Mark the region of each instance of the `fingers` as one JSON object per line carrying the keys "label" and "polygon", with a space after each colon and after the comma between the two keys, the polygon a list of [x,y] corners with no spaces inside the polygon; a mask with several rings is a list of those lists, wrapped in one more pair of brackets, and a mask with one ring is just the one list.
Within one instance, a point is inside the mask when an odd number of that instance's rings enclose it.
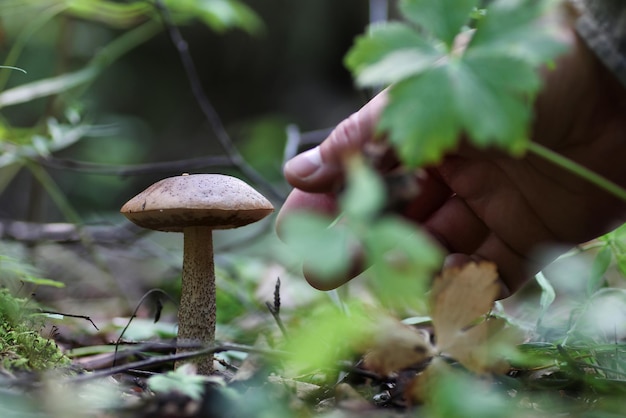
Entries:
{"label": "fingers", "polygon": [[376,125],[387,100],[386,92],[383,92],[374,98],[358,111],[338,125],[324,142],[318,146],[295,157],[284,166],[284,176],[290,184],[299,189],[309,192],[331,192],[337,189],[343,180],[343,163],[350,155],[361,152],[365,144],[373,140],[375,136]]}

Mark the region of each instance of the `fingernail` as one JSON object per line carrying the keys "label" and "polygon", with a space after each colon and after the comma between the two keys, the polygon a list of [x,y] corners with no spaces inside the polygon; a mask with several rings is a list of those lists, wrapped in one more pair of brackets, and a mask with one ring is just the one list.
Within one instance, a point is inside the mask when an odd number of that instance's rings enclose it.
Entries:
{"label": "fingernail", "polygon": [[292,175],[303,179],[312,175],[322,166],[322,162],[319,147],[316,147],[296,156],[285,164],[284,170]]}

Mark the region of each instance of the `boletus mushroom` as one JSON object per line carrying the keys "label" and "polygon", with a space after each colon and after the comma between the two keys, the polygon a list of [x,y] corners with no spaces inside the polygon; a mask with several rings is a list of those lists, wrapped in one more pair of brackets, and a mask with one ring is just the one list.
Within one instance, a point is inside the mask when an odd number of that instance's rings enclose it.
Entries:
{"label": "boletus mushroom", "polygon": [[[230,176],[214,174],[203,174],[185,175],[164,179],[152,185],[129,201],[120,210],[133,223],[145,228],[169,232],[184,232],[184,245],[181,299],[178,314],[178,343],[188,343],[213,344],[215,337],[216,311],[215,282],[212,231],[216,229],[227,229],[240,227],[257,221],[267,216],[274,210],[272,204],[264,197],[240,179]],[[213,370],[213,356],[194,359],[199,374],[211,374]],[[184,352],[186,348],[179,348],[176,352]]]}

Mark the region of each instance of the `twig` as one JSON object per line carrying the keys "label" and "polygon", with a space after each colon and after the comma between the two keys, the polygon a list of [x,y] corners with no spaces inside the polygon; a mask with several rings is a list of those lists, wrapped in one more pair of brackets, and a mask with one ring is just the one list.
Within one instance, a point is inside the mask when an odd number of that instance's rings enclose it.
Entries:
{"label": "twig", "polygon": [[226,152],[230,160],[240,171],[254,182],[265,189],[271,195],[273,199],[282,202],[285,198],[282,192],[275,187],[247,163],[235,146],[224,126],[217,112],[209,100],[203,89],[195,64],[189,52],[189,45],[183,37],[178,28],[174,23],[168,10],[161,0],[155,0],[155,5],[174,45],[179,55],[185,72],[189,81],[192,93],[201,110],[209,123],[220,144]]}
{"label": "twig", "polygon": [[208,156],[174,161],[129,165],[119,165],[101,164],[89,162],[58,158],[51,156],[43,157],[36,159],[39,163],[49,168],[59,169],[103,175],[128,176],[167,172],[175,172],[180,173],[195,169],[210,167],[231,167],[234,165],[228,157],[220,156]]}
{"label": "twig", "polygon": [[0,220],[0,239],[11,239],[27,243],[37,243],[42,241],[65,242],[82,242],[82,236],[85,235],[89,236],[91,244],[99,242],[104,242],[117,244],[121,242],[132,241],[141,233],[148,233],[130,223],[122,224],[118,226],[80,226],[70,223],[41,223],[7,220]]}
{"label": "twig", "polygon": [[[116,339],[115,348],[113,362],[113,367],[115,367],[117,359],[118,348],[123,336],[127,330],[130,325],[132,321],[136,316],[139,309],[147,299],[149,297],[157,293],[164,295],[168,299],[175,305],[177,305],[176,301],[166,292],[160,289],[156,288],[150,290],[143,295],[137,304],[132,314],[117,340]],[[162,308],[162,304],[158,306],[159,311],[157,313],[155,317],[155,322],[157,322],[160,316],[160,309]]]}
{"label": "twig", "polygon": [[230,351],[235,351],[249,353],[255,353],[270,357],[283,357],[287,354],[281,351],[258,348],[239,344],[224,344],[193,351],[185,352],[163,356],[155,357],[127,364],[76,376],[68,379],[66,383],[80,383],[86,381],[110,376],[115,374],[127,372],[129,370],[145,368],[192,358]]}
{"label": "twig", "polygon": [[281,286],[280,278],[277,278],[274,293],[274,300],[273,304],[266,302],[266,305],[273,317],[281,331],[281,332],[286,339],[288,338],[288,334],[280,316],[280,284]]}
{"label": "twig", "polygon": [[67,317],[82,319],[89,321],[93,326],[95,329],[99,331],[99,329],[93,321],[89,316],[79,315],[70,314],[59,312],[47,310],[39,309],[37,309],[36,312],[44,314],[58,315],[62,316]]}
{"label": "twig", "polygon": [[623,201],[626,202],[626,189],[614,182],[604,177],[576,162],[546,147],[535,142],[530,142],[528,146],[528,151],[579,177],[593,184]]}

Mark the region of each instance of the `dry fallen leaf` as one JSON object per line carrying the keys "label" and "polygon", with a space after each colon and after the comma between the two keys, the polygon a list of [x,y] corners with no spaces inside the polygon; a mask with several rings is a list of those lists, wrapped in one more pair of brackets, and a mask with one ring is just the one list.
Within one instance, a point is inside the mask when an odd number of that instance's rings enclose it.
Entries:
{"label": "dry fallen leaf", "polygon": [[500,289],[497,280],[498,276],[495,264],[487,262],[475,263],[471,262],[461,267],[455,267],[444,269],[441,274],[434,281],[430,299],[432,320],[435,331],[437,347],[441,351],[447,351],[467,328],[480,317],[488,313],[491,309]]}
{"label": "dry fallen leaf", "polygon": [[368,350],[364,357],[364,364],[366,368],[386,377],[391,373],[425,361],[435,354],[434,348],[430,342],[429,332],[406,325],[394,318],[384,315],[376,320],[376,325],[366,343]]}
{"label": "dry fallen leaf", "polygon": [[[431,344],[428,332],[408,326],[393,318],[383,315],[376,319],[376,326],[365,342],[368,351],[364,357],[365,367],[384,376],[432,358],[439,354],[455,359],[468,369],[477,373],[504,372],[508,367],[502,359],[501,347],[511,347],[519,342],[515,329],[506,326],[506,320],[488,316],[500,291],[496,266],[489,262],[472,263],[459,267],[446,268],[434,281],[430,299],[431,316],[436,340],[435,347]],[[436,374],[429,365],[426,375]],[[430,379],[423,377],[422,381]]]}
{"label": "dry fallen leaf", "polygon": [[512,328],[505,328],[506,320],[492,317],[484,318],[490,311],[500,291],[496,266],[488,261],[478,263],[469,263],[461,267],[455,267],[443,270],[442,274],[435,279],[431,296],[431,315],[435,331],[437,351],[453,358],[475,373],[500,372],[507,367],[495,351],[504,344],[518,343],[516,333]]}

